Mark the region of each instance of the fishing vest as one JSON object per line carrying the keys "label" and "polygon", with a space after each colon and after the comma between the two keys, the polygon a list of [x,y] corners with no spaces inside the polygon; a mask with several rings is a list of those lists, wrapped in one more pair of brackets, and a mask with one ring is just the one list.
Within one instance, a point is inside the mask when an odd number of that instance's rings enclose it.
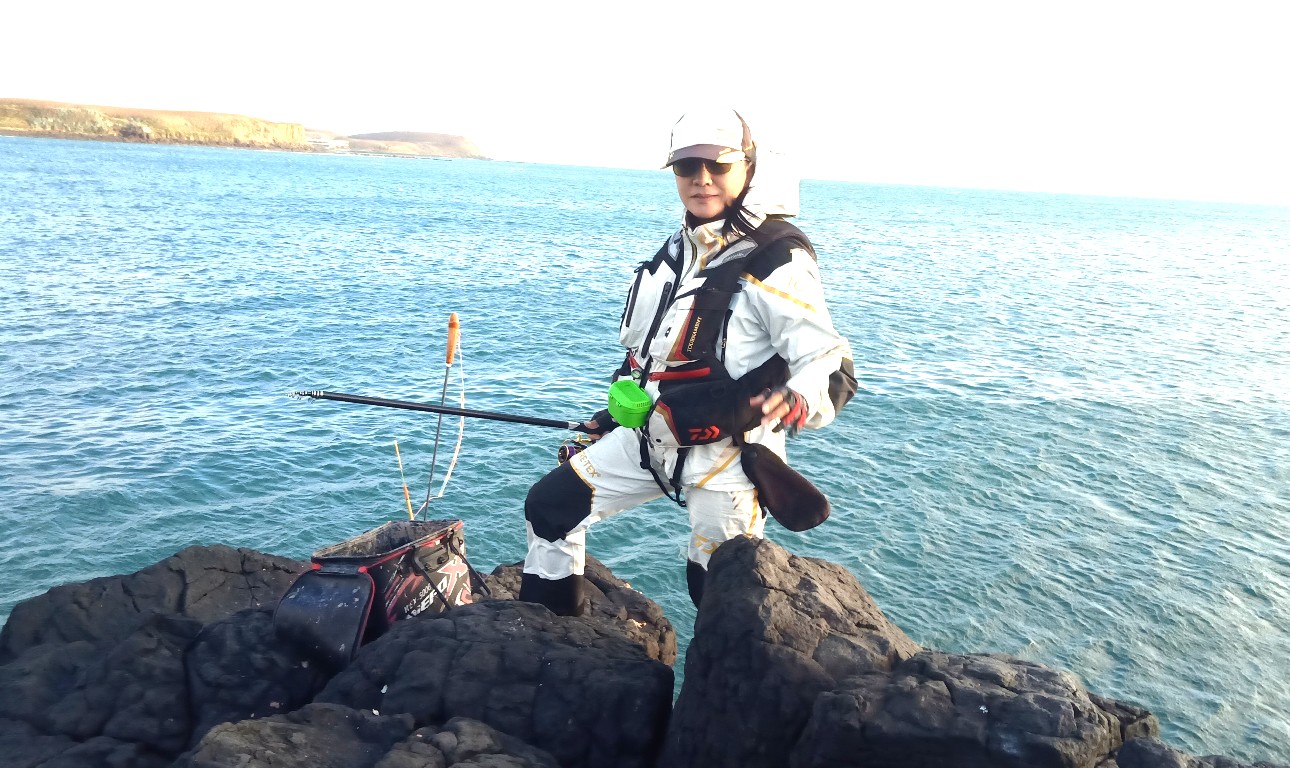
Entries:
{"label": "fishing vest", "polygon": [[[790,376],[787,361],[776,354],[737,380],[731,377],[723,362],[726,333],[734,298],[743,287],[741,277],[746,274],[763,281],[773,272],[790,261],[792,248],[801,248],[816,257],[807,236],[793,225],[777,218],[765,221],[752,236],[758,245],[742,255],[696,273],[704,281],[695,293],[691,311],[686,315],[669,358],[689,361],[657,372],[641,370],[642,377],[659,383],[659,395],[643,432],[650,445],[665,447],[685,447],[711,443],[739,436],[761,423],[761,409],[748,405],[748,399],[764,390],[784,385]],[[665,312],[660,311],[641,348],[648,349]],[[654,258],[666,260],[668,248],[666,244]],[[663,305],[670,304],[674,297],[663,297]]]}

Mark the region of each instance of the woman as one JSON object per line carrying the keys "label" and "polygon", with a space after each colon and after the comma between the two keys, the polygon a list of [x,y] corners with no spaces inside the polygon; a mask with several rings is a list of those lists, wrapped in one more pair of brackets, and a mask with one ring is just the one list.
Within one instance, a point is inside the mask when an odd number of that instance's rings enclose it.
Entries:
{"label": "woman", "polygon": [[620,339],[628,354],[613,379],[636,381],[654,404],[644,425],[619,428],[604,410],[581,426],[597,440],[534,484],[524,504],[529,539],[519,599],[543,604],[561,616],[582,613],[585,529],[594,522],[666,494],[688,510],[690,520],[687,577],[691,597],[698,606],[709,557],[720,543],[742,534],[761,537],[765,519],[746,459],[764,447],[782,458],[787,436],[829,423],[855,391],[850,348],[831,323],[810,242],[783,219],[796,213],[796,188],[778,202],[754,182],[757,172],[756,148],[747,125],[734,110],[711,110],[684,114],[674,127],[666,167],[671,167],[685,212],[682,226],[653,258],[638,267],[620,323]]}

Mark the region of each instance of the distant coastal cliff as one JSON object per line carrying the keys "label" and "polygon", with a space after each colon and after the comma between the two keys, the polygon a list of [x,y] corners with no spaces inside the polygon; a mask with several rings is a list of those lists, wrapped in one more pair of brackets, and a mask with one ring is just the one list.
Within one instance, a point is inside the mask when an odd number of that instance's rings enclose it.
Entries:
{"label": "distant coastal cliff", "polygon": [[22,99],[0,99],[0,134],[150,143],[185,144],[353,154],[486,159],[477,146],[464,137],[441,134],[400,132],[368,134],[345,137],[328,131],[308,130],[298,123],[280,123],[239,115],[198,112],[187,112],[84,105]]}
{"label": "distant coastal cliff", "polygon": [[246,116],[196,112],[183,112],[82,105],[15,99],[0,100],[0,131],[13,134],[147,142],[308,150],[304,127],[298,124],[270,122]]}

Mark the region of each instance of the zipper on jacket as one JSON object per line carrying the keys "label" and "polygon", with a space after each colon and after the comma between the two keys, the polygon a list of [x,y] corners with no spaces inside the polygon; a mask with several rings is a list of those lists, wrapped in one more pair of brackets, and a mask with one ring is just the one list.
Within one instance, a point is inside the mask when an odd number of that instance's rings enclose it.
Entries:
{"label": "zipper on jacket", "polygon": [[733,309],[727,309],[724,315],[721,331],[720,342],[715,351],[720,361],[724,362],[726,356],[726,347],[728,339],[728,333],[729,325],[734,313]]}
{"label": "zipper on jacket", "polygon": [[672,280],[665,283],[662,293],[663,299],[658,306],[654,317],[641,349],[645,354],[649,354],[649,349],[667,310],[673,302],[672,290],[676,284]]}
{"label": "zipper on jacket", "polygon": [[620,321],[620,328],[627,327],[632,317],[635,303],[643,276],[642,274],[646,266],[646,262],[642,262],[635,270],[635,278],[628,299],[627,303]]}

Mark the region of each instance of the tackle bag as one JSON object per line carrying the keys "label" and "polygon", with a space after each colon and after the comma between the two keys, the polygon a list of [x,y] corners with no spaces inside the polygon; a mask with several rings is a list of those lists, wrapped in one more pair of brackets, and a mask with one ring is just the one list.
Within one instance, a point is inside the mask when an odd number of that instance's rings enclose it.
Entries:
{"label": "tackle bag", "polygon": [[439,613],[471,601],[473,583],[484,584],[466,560],[462,520],[432,520],[428,521],[393,521],[340,543],[317,550],[311,557],[312,568],[299,576],[282,597],[275,610],[273,623],[276,635],[336,671],[347,665],[359,646],[384,634],[395,621],[424,614]]}
{"label": "tackle bag", "polygon": [[763,445],[748,443],[741,446],[741,467],[757,489],[759,503],[779,523],[791,531],[800,532],[816,527],[827,519],[830,513],[830,504],[826,496],[806,478],[787,465],[778,455]]}
{"label": "tackle bag", "polygon": [[649,414],[645,430],[653,447],[683,447],[707,444],[730,438],[737,438],[760,424],[763,415],[760,407],[748,404],[751,397],[788,382],[789,374],[788,364],[779,354],[775,354],[737,380],[731,378],[720,361],[697,362],[671,369],[660,374],[659,395]]}

